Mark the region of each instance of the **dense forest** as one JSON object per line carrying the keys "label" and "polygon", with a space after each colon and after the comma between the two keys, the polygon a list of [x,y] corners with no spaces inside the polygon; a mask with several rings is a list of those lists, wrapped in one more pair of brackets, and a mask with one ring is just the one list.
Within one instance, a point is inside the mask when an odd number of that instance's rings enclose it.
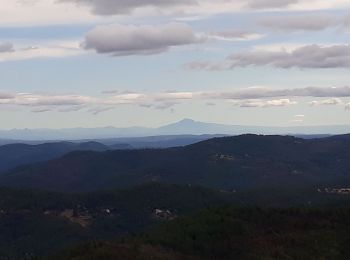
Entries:
{"label": "dense forest", "polygon": [[111,242],[96,242],[85,244],[67,251],[58,256],[54,259],[200,259],[345,259],[349,259],[350,255],[350,209],[344,209],[331,210],[323,209],[297,208],[287,209],[254,209],[226,207],[207,209],[187,217],[177,219],[161,225],[150,232],[124,240]]}
{"label": "dense forest", "polygon": [[[293,137],[243,135],[245,136],[217,138],[184,147],[161,149],[82,151],[76,151],[45,162],[23,165],[0,175],[0,259],[184,259],[348,259],[350,191],[350,165],[349,138],[345,136],[306,140]],[[43,155],[41,148],[48,146],[35,147]],[[98,149],[99,144],[89,144]]]}
{"label": "dense forest", "polygon": [[18,188],[32,188],[66,192],[88,192],[106,189],[125,188],[156,181],[184,185],[193,185],[226,190],[250,190],[259,188],[315,186],[322,187],[345,185],[350,185],[350,153],[349,149],[350,141],[343,137],[306,140],[289,136],[270,136],[244,135],[242,136],[218,138],[183,147],[163,149],[120,150],[103,152],[85,151],[77,151],[47,162],[25,165],[4,173],[0,177],[0,185]]}

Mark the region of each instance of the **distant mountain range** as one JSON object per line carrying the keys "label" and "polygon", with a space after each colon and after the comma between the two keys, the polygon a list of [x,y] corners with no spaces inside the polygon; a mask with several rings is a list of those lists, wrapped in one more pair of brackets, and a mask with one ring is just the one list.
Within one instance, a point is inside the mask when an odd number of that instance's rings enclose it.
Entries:
{"label": "distant mountain range", "polygon": [[216,138],[184,147],[161,149],[124,150],[98,152],[90,151],[77,151],[47,162],[18,167],[0,176],[0,186],[7,186],[19,188],[35,188],[56,191],[81,192],[105,189],[124,188],[151,182],[171,183],[185,185],[196,185],[225,190],[247,190],[274,187],[294,187],[332,185],[350,185],[350,139],[346,136],[307,140],[289,136],[273,136],[243,135],[241,136]]}
{"label": "distant mountain range", "polygon": [[249,133],[254,134],[277,134],[281,135],[290,134],[294,135],[301,134],[311,135],[326,134],[343,134],[350,133],[350,125],[318,126],[277,127],[257,126],[228,125],[211,123],[198,122],[190,119],[185,119],[176,123],[156,128],[135,127],[125,128],[108,127],[100,128],[82,128],[60,129],[22,129],[0,130],[0,139],[4,139],[1,143],[6,143],[8,139],[33,141],[38,140],[65,140],[100,139],[124,137],[140,137],[149,136],[172,135],[201,135],[206,134],[237,135]]}

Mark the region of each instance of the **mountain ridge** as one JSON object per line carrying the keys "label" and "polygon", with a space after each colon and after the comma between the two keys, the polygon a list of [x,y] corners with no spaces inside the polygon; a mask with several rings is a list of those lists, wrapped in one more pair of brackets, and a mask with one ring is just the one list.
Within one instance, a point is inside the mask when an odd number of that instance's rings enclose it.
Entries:
{"label": "mountain ridge", "polygon": [[160,149],[119,150],[114,151],[96,152],[89,151],[69,153],[60,158],[45,162],[17,168],[0,176],[0,185],[21,188],[36,188],[57,191],[90,191],[102,189],[124,188],[156,181],[184,185],[195,185],[218,189],[231,190],[246,190],[260,188],[273,187],[313,185],[318,186],[334,184],[350,184],[350,153],[349,149],[350,141],[331,139],[321,139],[307,140],[290,136],[241,135],[241,136],[216,138],[183,147]]}

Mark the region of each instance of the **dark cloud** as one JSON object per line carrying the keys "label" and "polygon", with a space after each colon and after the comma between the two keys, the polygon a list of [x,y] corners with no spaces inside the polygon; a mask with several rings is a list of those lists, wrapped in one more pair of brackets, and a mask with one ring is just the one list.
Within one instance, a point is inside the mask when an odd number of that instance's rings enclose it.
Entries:
{"label": "dark cloud", "polygon": [[3,42],[5,43],[0,43],[0,53],[5,52],[12,52],[14,51],[14,47],[12,43],[8,42]]}
{"label": "dark cloud", "polygon": [[202,38],[196,36],[190,27],[184,24],[177,23],[167,24],[168,25],[156,26],[147,25],[141,26],[134,26],[112,25],[98,26],[87,34],[84,41],[83,46],[86,49],[94,49],[96,52],[110,54],[116,56],[139,55],[147,55],[159,53],[167,51],[171,47],[197,43],[203,40]]}
{"label": "dark cloud", "polygon": [[279,8],[284,8],[290,6],[288,5],[296,4],[300,1],[298,0],[247,0],[247,6],[253,9],[260,9]]}
{"label": "dark cloud", "polygon": [[317,69],[330,68],[350,68],[350,45],[345,44],[343,45],[323,46],[315,45],[311,45],[300,47],[290,52],[285,50],[275,51],[262,51],[260,50],[256,51],[244,52],[231,55],[226,60],[217,62],[193,62],[186,64],[186,67],[190,69],[203,70],[227,70],[234,69],[238,67],[259,66],[272,66],[278,68],[282,68],[286,69],[291,68],[298,68],[302,69],[307,68]]}
{"label": "dark cloud", "polygon": [[298,88],[290,89],[276,89],[264,88],[260,87],[244,89],[239,91],[230,92],[212,93],[208,93],[202,94],[205,98],[206,94],[208,98],[229,99],[237,99],[235,100],[244,99],[260,99],[265,98],[288,97],[346,97],[350,97],[350,87],[346,86],[342,87],[329,87],[331,88],[315,87]]}
{"label": "dark cloud", "polygon": [[91,8],[92,13],[99,15],[109,15],[124,14],[129,13],[133,11],[138,8],[146,7],[167,8],[185,5],[196,5],[198,1],[192,0],[58,0],[58,2],[70,2],[79,5],[87,6]]}
{"label": "dark cloud", "polygon": [[15,95],[8,93],[4,93],[0,92],[0,100],[11,99],[12,99],[16,96]]}
{"label": "dark cloud", "polygon": [[262,19],[259,23],[261,25],[277,31],[314,31],[323,30],[329,27],[339,25],[344,22],[339,20],[337,16],[326,14],[310,14],[306,15],[291,15],[275,16],[271,16],[267,18]]}

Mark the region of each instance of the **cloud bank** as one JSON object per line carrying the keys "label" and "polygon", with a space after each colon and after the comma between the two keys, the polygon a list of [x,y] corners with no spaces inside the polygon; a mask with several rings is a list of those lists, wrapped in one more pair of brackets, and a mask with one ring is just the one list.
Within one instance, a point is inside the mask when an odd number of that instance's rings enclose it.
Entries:
{"label": "cloud bank", "polygon": [[146,108],[161,109],[168,109],[178,104],[194,101],[201,101],[205,103],[212,103],[220,100],[231,102],[235,105],[241,107],[254,107],[258,108],[277,107],[285,107],[299,104],[296,98],[328,98],[328,99],[310,102],[310,106],[327,105],[343,105],[347,108],[347,104],[343,102],[340,98],[350,98],[350,87],[328,88],[313,87],[289,89],[275,89],[260,87],[253,87],[235,91],[199,92],[179,92],[143,93],[127,93],[123,92],[113,93],[99,97],[79,95],[56,95],[24,93],[19,93],[15,94],[9,93],[0,93],[0,105],[27,107],[31,108],[35,111],[45,112],[55,110],[61,112],[69,112],[80,111],[86,108],[88,113],[97,114],[111,110],[117,106],[124,105],[135,105]]}
{"label": "cloud bank", "polygon": [[324,30],[330,27],[349,28],[349,16],[342,16],[326,13],[315,13],[317,14],[310,13],[306,14],[302,13],[303,14],[298,14],[278,15],[267,17],[259,21],[259,25],[271,29],[275,31],[283,32],[306,31],[317,31]]}
{"label": "cloud bank", "polygon": [[200,62],[193,62],[186,64],[186,67],[190,69],[201,70],[230,70],[238,67],[259,66],[271,66],[277,68],[290,69],[288,68],[311,69],[345,68],[350,68],[350,44],[344,44],[342,45],[325,46],[315,45],[309,45],[301,47],[291,51],[288,51],[283,49],[279,51],[271,51],[257,50],[233,54],[223,61],[215,62],[208,61]]}

